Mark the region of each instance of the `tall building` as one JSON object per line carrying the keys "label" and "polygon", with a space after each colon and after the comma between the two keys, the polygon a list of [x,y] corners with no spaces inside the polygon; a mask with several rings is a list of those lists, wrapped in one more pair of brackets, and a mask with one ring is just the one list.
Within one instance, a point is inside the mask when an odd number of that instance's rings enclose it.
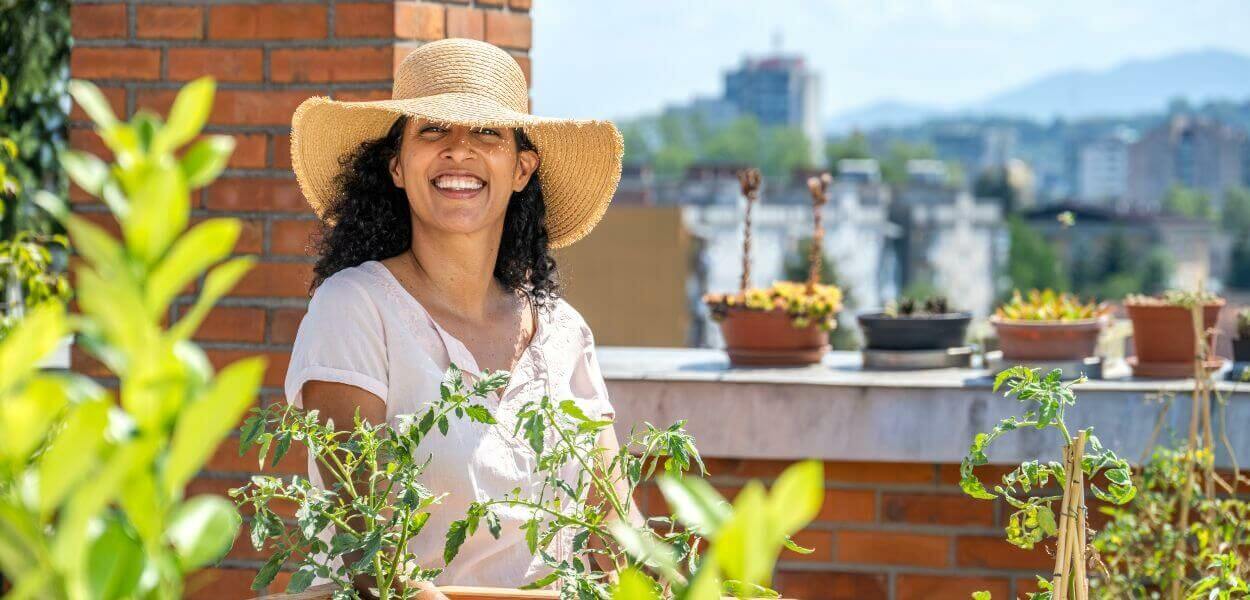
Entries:
{"label": "tall building", "polygon": [[1244,154],[1246,150],[1246,136],[1245,132],[1208,118],[1185,115],[1176,115],[1162,125],[1147,132],[1130,147],[1129,154],[1127,195],[1132,208],[1151,212],[1158,211],[1171,187],[1178,185],[1206,192],[1212,199],[1214,205],[1218,210],[1224,191],[1243,182]]}
{"label": "tall building", "polygon": [[743,112],[754,116],[765,126],[793,126],[803,131],[811,144],[811,156],[818,164],[822,158],[822,135],[818,108],[819,96],[819,76],[807,67],[802,57],[774,54],[769,56],[744,59],[740,67],[725,74],[725,98]]}
{"label": "tall building", "polygon": [[1077,170],[1078,197],[1085,203],[1111,209],[1123,209],[1122,202],[1128,189],[1129,171],[1129,150],[1136,137],[1132,131],[1127,129],[1119,129],[1109,135],[1091,141],[1081,146],[1078,152]]}

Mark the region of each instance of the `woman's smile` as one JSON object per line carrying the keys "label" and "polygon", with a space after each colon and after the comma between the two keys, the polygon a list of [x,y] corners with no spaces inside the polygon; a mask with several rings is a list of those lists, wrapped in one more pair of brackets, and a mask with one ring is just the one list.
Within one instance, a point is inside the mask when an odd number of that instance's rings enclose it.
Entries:
{"label": "woman's smile", "polygon": [[487,189],[488,185],[485,180],[467,171],[444,171],[430,180],[431,186],[439,195],[451,199],[461,200],[472,199]]}

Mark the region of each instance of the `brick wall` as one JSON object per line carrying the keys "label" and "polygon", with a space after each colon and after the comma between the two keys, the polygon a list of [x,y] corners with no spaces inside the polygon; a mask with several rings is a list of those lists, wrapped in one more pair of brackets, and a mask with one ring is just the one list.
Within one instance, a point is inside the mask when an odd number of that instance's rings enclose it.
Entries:
{"label": "brick wall", "polygon": [[[393,71],[405,55],[425,41],[451,37],[481,38],[511,51],[529,79],[530,0],[249,1],[234,3],[217,0],[174,0],[74,1],[71,8],[74,48],[71,55],[71,77],[93,80],[104,92],[118,114],[130,115],[145,106],[166,114],[180,85],[205,73],[218,79],[217,97],[207,132],[233,134],[238,144],[227,170],[217,183],[195,194],[194,217],[238,216],[245,225],[236,251],[259,256],[259,266],[215,309],[196,336],[217,366],[250,355],[265,354],[271,363],[265,379],[264,401],[280,401],[290,345],[306,306],[312,259],[305,250],[315,223],[290,171],[289,126],[294,108],[308,96],[327,95],[348,101],[390,98]],[[190,597],[237,598],[253,596],[248,589],[258,558],[244,539],[221,567],[198,574],[189,583]],[[235,440],[229,440],[190,487],[190,493],[221,493],[244,482],[256,460],[238,457]],[[85,114],[74,108],[69,139],[74,147],[108,156],[100,140],[88,129]],[[117,228],[102,206],[75,188],[70,194],[77,210],[116,232]],[[107,374],[77,350],[72,358],[76,369],[99,375]],[[305,456],[295,453],[276,468],[283,472],[303,472]],[[189,296],[175,306],[173,317],[190,305]],[[285,578],[277,579],[275,590],[285,586]]]}
{"label": "brick wall", "polygon": [[[1032,551],[1019,550],[1003,541],[1003,523],[1011,508],[999,500],[985,501],[969,499],[958,487],[958,464],[937,464],[825,462],[826,490],[822,510],[814,523],[794,537],[797,543],[815,550],[806,556],[785,551],[778,567],[775,585],[786,597],[807,600],[967,600],[973,591],[990,590],[995,599],[1013,598],[1035,589],[1035,574],[1049,574],[1054,560],[1041,546]],[[754,478],[770,483],[789,463],[784,461],[709,459],[707,465],[713,484],[728,498],[735,496],[745,482]],[[644,512],[666,511],[663,498],[653,486],[642,489],[637,500]],[[1001,475],[1003,470],[983,466],[982,479],[988,481]],[[1091,499],[1091,519],[1098,510]]]}

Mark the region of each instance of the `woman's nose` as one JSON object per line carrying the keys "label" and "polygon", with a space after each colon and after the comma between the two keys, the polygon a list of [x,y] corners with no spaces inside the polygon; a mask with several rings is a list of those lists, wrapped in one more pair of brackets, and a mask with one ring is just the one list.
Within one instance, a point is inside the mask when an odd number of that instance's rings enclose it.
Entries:
{"label": "woman's nose", "polygon": [[444,139],[445,145],[441,153],[442,157],[458,161],[471,157],[474,153],[474,149],[472,145],[472,136],[467,128],[459,127],[453,127]]}

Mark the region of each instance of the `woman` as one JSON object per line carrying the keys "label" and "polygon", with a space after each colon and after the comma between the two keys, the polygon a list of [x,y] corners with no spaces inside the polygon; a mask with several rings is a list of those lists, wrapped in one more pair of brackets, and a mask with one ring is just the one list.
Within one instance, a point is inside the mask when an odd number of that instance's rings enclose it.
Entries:
{"label": "woman", "polygon": [[[350,423],[356,411],[373,424],[417,412],[437,395],[444,371],[453,363],[465,371],[506,370],[513,373],[509,385],[485,401],[499,426],[457,422],[445,436],[428,435],[419,452],[433,456],[424,483],[436,493],[447,493],[410,547],[423,567],[440,567],[444,531],[475,500],[501,497],[513,488],[537,489],[535,457],[527,444],[511,435],[519,406],[545,395],[576,399],[588,413],[609,417],[613,414],[595,356],[592,333],[575,310],[559,298],[552,248],[567,246],[587,234],[603,214],[620,178],[622,143],[618,130],[609,122],[562,120],[529,116],[527,86],[518,64],[505,51],[483,42],[457,39],[427,43],[408,55],[398,70],[391,100],[347,103],[312,97],[297,109],[292,122],[292,163],[302,190],[323,222],[311,302],[298,331],[285,384],[287,401],[341,424]],[[548,568],[528,551],[520,525],[527,518],[523,512],[504,512],[502,537],[473,536],[438,579],[438,584],[515,587],[543,575]],[[618,442],[610,430],[599,443],[614,452]],[[551,550],[568,555],[570,539],[561,538]],[[310,477],[320,486],[323,478],[310,457]],[[426,583],[424,596],[441,597]]]}

